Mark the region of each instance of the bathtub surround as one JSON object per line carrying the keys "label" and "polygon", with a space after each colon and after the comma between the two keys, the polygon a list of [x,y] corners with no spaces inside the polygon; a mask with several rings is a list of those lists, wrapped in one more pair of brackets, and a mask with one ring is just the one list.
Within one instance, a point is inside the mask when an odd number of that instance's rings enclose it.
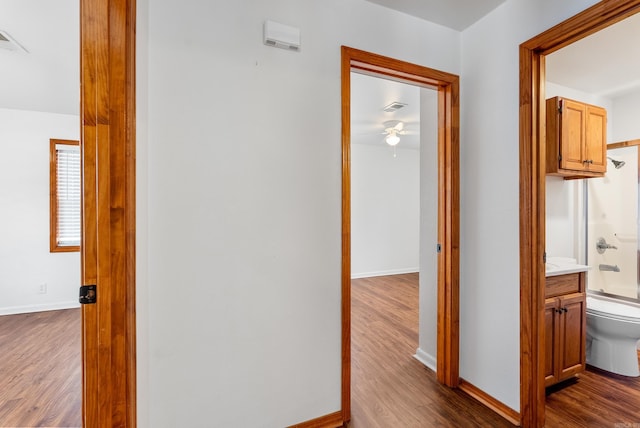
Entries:
{"label": "bathtub surround", "polygon": [[[607,153],[619,161],[625,162],[624,168],[610,168],[603,179],[586,180],[587,192],[587,211],[588,227],[587,256],[588,264],[592,267],[588,279],[588,290],[605,293],[630,299],[638,299],[638,146],[611,149]],[[640,128],[637,134],[640,138]]]}

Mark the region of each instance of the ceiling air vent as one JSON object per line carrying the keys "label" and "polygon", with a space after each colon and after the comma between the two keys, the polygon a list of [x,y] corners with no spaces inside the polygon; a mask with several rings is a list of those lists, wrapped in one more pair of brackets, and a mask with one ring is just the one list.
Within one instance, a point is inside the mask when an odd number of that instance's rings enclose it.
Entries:
{"label": "ceiling air vent", "polygon": [[18,51],[27,52],[25,48],[22,46],[5,31],[0,30],[0,49],[4,49],[14,51]]}
{"label": "ceiling air vent", "polygon": [[392,102],[392,103],[382,108],[386,112],[394,112],[406,106],[407,104],[399,102]]}

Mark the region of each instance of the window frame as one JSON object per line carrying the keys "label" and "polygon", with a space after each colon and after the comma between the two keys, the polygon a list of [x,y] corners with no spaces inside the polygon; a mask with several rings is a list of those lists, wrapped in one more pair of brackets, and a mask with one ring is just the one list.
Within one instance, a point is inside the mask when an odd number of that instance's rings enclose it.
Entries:
{"label": "window frame", "polygon": [[77,140],[72,140],[50,139],[50,210],[50,253],[63,252],[80,252],[80,245],[58,245],[58,216],[57,163],[57,151],[56,146],[61,145],[80,146],[80,142]]}

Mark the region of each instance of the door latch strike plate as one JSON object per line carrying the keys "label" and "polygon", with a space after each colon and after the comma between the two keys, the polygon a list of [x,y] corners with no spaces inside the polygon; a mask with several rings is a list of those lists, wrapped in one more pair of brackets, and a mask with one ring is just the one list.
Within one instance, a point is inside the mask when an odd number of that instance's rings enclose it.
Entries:
{"label": "door latch strike plate", "polygon": [[96,285],[85,285],[80,287],[79,300],[80,304],[95,304],[96,302],[97,294]]}

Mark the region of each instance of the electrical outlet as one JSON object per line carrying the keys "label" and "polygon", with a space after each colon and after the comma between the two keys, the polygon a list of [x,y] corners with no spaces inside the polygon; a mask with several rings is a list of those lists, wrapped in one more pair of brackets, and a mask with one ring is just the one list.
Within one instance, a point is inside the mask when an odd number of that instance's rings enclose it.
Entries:
{"label": "electrical outlet", "polygon": [[47,283],[40,283],[38,287],[38,294],[46,294],[47,292]]}

